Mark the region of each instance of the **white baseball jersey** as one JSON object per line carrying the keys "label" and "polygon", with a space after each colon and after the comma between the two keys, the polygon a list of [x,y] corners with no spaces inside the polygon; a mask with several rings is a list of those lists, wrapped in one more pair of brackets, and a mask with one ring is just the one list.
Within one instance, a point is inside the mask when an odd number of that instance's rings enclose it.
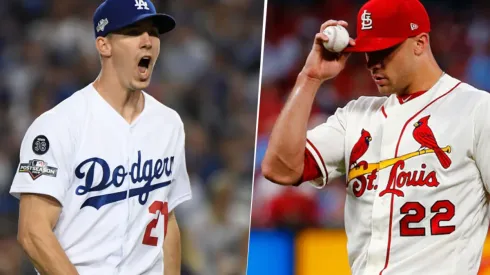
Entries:
{"label": "white baseball jersey", "polygon": [[62,206],[61,214],[54,230],[56,236],[65,252],[80,274],[163,274],[163,246],[169,213],[179,204],[192,197],[185,161],[183,124],[178,114],[144,92],[144,110],[131,125],[105,101],[91,84],[37,118],[29,128],[22,143],[20,154],[20,164],[11,188],[11,194],[17,197],[22,193],[34,193],[48,195],[58,200]]}
{"label": "white baseball jersey", "polygon": [[307,133],[307,150],[312,156],[321,176],[311,181],[316,187],[322,187],[332,179],[345,174],[347,181],[347,196],[345,206],[345,226],[348,239],[348,254],[352,275],[394,275],[415,274],[446,275],[477,274],[489,223],[487,216],[488,205],[486,195],[490,187],[490,95],[445,74],[429,91],[404,103],[399,101],[396,95],[385,97],[362,97],[337,110],[324,124],[318,126]]}

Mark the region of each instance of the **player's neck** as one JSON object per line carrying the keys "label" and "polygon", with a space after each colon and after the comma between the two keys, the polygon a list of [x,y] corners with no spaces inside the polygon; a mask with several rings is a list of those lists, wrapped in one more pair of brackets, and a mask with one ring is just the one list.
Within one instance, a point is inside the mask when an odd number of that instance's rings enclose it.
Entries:
{"label": "player's neck", "polygon": [[101,73],[98,78],[94,81],[93,85],[96,90],[108,103],[110,105],[129,123],[135,120],[142,111],[144,107],[144,97],[141,91],[132,91],[127,89],[123,87],[116,77],[109,77]]}
{"label": "player's neck", "polygon": [[418,69],[411,83],[400,95],[404,95],[416,93],[422,91],[428,91],[440,80],[444,73],[442,70],[434,60],[429,66],[425,65],[426,66],[420,66],[420,69]]}

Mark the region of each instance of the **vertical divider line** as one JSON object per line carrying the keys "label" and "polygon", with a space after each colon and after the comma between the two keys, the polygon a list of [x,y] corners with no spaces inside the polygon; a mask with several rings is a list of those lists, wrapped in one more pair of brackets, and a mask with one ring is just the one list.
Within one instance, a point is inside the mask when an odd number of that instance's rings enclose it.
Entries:
{"label": "vertical divider line", "polygon": [[254,156],[253,161],[252,183],[252,187],[250,197],[250,204],[249,223],[249,227],[248,236],[246,269],[246,274],[248,275],[249,258],[250,250],[251,225],[252,219],[252,213],[253,199],[255,179],[255,173],[256,161],[257,149],[258,127],[259,120],[260,102],[262,78],[263,61],[265,38],[266,24],[267,12],[267,8],[268,0],[264,0],[263,16],[262,27],[261,52],[259,75],[257,95],[256,123],[255,136]]}

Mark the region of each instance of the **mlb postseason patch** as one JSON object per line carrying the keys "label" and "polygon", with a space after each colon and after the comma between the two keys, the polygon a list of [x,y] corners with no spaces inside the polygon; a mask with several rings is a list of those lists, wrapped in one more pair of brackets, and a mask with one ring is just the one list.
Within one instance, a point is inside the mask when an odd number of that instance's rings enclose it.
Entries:
{"label": "mlb postseason patch", "polygon": [[33,152],[39,155],[42,155],[46,153],[49,149],[49,142],[45,135],[37,135],[39,136],[35,137],[33,142],[32,147]]}
{"label": "mlb postseason patch", "polygon": [[33,180],[35,180],[41,176],[43,175],[52,177],[56,177],[57,175],[58,168],[49,166],[48,165],[46,161],[34,159],[32,160],[31,160],[27,163],[21,163],[19,167],[19,173],[29,173],[29,174]]}

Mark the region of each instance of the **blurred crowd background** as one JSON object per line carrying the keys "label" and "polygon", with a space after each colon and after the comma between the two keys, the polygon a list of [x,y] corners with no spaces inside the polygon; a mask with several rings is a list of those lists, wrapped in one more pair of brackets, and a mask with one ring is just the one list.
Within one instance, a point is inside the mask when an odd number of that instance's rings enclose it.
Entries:
{"label": "blurred crowd background", "polygon": [[[285,229],[297,233],[306,228],[335,229],[339,232],[343,232],[345,192],[345,179],[341,177],[321,191],[305,183],[299,187],[285,187],[273,184],[262,176],[260,166],[273,124],[289,94],[312,46],[313,40],[322,23],[330,19],[345,20],[349,23],[349,33],[355,37],[357,11],[367,1],[361,0],[269,0],[267,10],[259,114],[256,163],[252,213],[252,228],[257,232],[263,232],[267,229]],[[439,64],[450,75],[465,81],[478,88],[490,91],[490,21],[490,2],[483,0],[477,1],[421,0],[431,17],[432,29],[430,36],[432,49]],[[342,107],[349,101],[363,95],[379,95],[365,64],[365,56],[361,54],[352,54],[344,71],[336,78],[324,83],[317,95],[310,121],[310,129],[326,120],[338,107]],[[287,273],[268,273],[272,274],[289,274]]]}
{"label": "blurred crowd background", "polygon": [[[159,11],[171,14],[177,19],[177,29],[161,37],[161,54],[147,92],[179,112],[185,123],[187,163],[194,199],[179,206],[176,211],[183,238],[183,274],[244,274],[246,262],[253,162],[263,14],[263,0],[196,0],[156,1],[154,3]],[[18,164],[19,145],[27,128],[36,117],[94,80],[101,69],[93,38],[92,15],[101,0],[0,0],[0,238],[0,275],[36,274],[16,242],[18,211],[18,201],[8,194],[10,184]]]}

